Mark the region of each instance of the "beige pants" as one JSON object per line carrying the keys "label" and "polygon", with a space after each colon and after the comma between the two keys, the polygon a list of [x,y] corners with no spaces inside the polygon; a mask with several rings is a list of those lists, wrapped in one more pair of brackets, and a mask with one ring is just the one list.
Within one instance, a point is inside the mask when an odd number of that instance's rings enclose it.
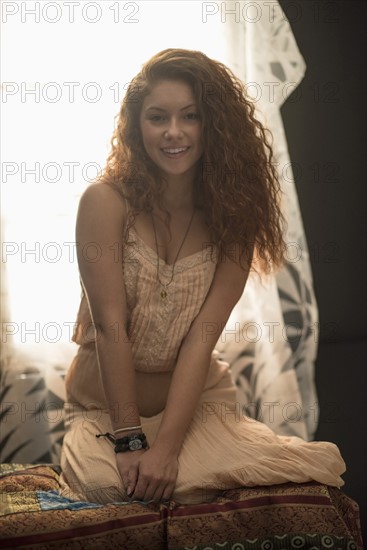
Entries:
{"label": "beige pants", "polygon": [[[325,442],[306,442],[297,437],[278,436],[264,424],[246,416],[236,398],[236,390],[227,364],[220,361],[214,352],[204,389],[183,443],[178,460],[179,468],[173,499],[180,504],[209,502],[222,490],[243,486],[272,485],[290,481],[299,483],[313,480],[340,488],[344,483],[340,476],[345,470],[345,465],[336,445]],[[101,408],[84,407],[80,404],[65,403],[66,429],[61,458],[62,473],[61,477],[62,495],[77,500],[101,503],[128,500],[117,467],[113,444],[106,438],[95,438],[98,433],[113,432],[109,413]],[[154,443],[164,411],[150,418],[141,417],[142,426],[150,445]]]}

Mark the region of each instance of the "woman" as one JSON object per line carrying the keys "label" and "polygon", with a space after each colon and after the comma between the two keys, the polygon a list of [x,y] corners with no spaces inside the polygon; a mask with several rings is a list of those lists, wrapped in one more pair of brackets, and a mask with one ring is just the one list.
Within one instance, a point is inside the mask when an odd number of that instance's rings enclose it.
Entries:
{"label": "woman", "polygon": [[83,291],[74,338],[80,347],[67,375],[66,431],[61,459],[63,495],[78,499],[103,503],[131,498],[157,501],[172,498],[180,503],[205,502],[224,488],[315,480],[340,487],[345,466],[336,446],[330,443],[307,443],[299,438],[276,436],[267,426],[246,417],[238,404],[228,364],[220,361],[214,348],[232,310],[242,294],[251,268],[265,276],[281,264],[284,248],[279,184],[272,163],[272,152],[261,124],[254,117],[254,107],[245,95],[243,86],[226,67],[199,52],[168,48],[148,61],[130,84],[121,107],[106,168],[99,181],[88,187],[81,198],[77,222],[78,259]]}

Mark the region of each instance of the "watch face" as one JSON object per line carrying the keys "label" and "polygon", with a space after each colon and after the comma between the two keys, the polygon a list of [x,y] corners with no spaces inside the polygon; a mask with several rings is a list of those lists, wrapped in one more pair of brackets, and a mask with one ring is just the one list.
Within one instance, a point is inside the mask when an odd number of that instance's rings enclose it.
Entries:
{"label": "watch face", "polygon": [[134,440],[132,440],[129,442],[129,446],[130,450],[138,450],[142,448],[142,442],[138,439]]}

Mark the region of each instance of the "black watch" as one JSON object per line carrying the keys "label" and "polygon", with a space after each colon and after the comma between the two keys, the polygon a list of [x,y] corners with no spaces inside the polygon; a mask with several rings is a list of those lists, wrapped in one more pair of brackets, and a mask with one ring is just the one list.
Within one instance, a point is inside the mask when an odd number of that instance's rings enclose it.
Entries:
{"label": "black watch", "polygon": [[147,448],[148,445],[145,434],[141,433],[136,433],[138,434],[133,434],[116,440],[115,449],[115,453],[131,451],[134,451]]}

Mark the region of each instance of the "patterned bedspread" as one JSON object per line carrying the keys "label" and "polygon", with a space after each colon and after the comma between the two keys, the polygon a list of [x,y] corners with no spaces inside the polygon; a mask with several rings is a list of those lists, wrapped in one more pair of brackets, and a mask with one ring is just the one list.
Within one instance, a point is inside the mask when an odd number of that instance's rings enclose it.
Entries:
{"label": "patterned bedspread", "polygon": [[360,527],[359,512],[357,504],[340,490],[316,483],[296,484],[290,483],[269,487],[242,488],[224,491],[211,503],[191,505],[179,505],[173,501],[165,504],[134,502],[103,505],[72,501],[59,495],[58,490],[59,467],[52,465],[28,465],[2,464],[0,472],[1,509],[0,518],[0,548],[75,549],[109,549],[142,550],[146,549],[195,550],[221,550],[334,549],[363,550]]}

